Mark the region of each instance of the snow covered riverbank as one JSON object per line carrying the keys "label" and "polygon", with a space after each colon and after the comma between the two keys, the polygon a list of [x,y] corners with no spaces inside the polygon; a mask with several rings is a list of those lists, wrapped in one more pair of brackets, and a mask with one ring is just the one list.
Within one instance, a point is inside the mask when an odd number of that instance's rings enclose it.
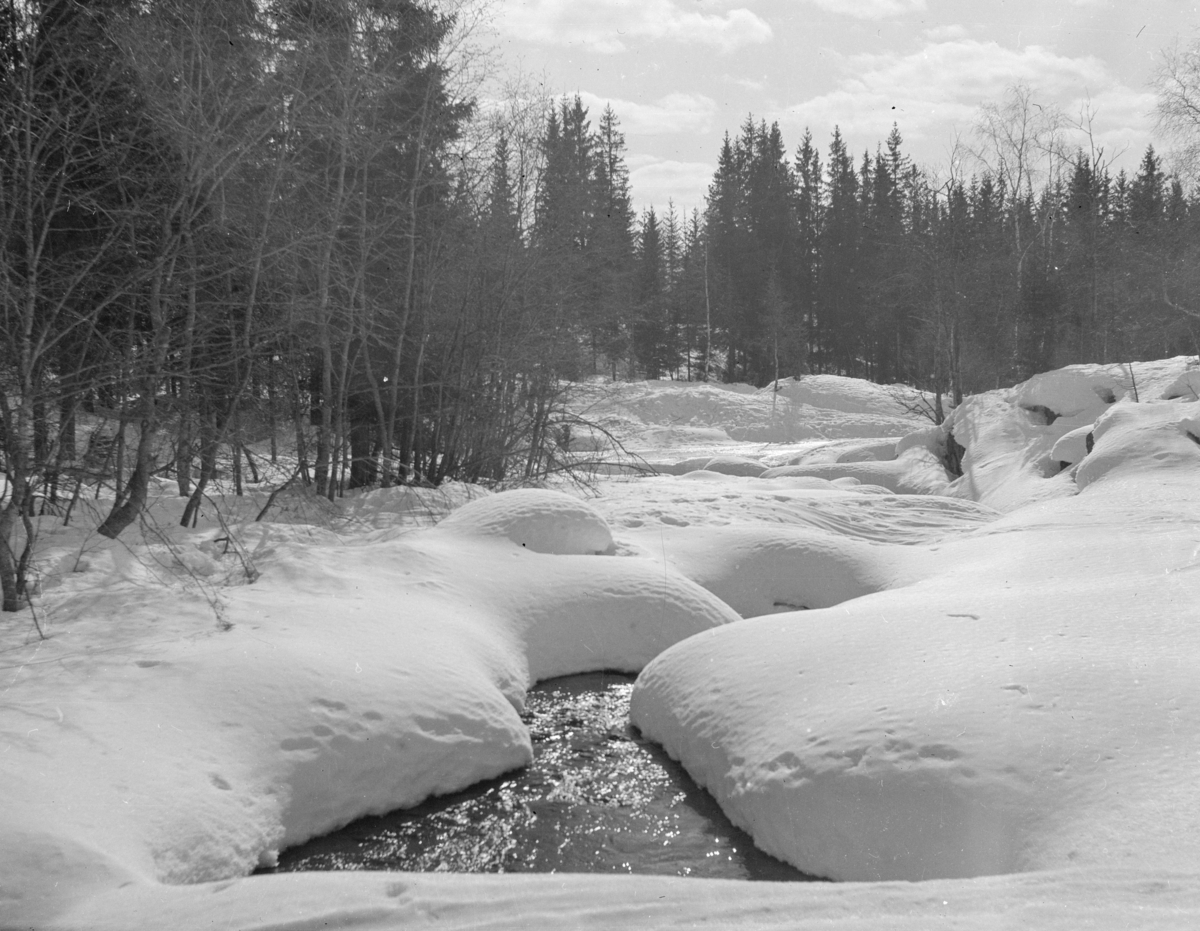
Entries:
{"label": "snow covered riverbank", "polygon": [[[785,387],[834,440],[823,445],[792,430],[786,447],[731,443],[742,403],[766,410],[755,392],[678,385],[633,387],[642,421],[623,424],[644,451],[665,458],[682,415],[693,425],[678,458],[697,452],[695,429],[724,431],[697,472],[604,482],[590,503],[552,491],[507,492],[466,503],[434,529],[415,529],[403,489],[349,501],[350,520],[235,525],[242,560],[212,545],[221,530],[174,531],[158,553],[49,534],[42,606],[52,639],[28,638],[29,618],[3,618],[6,656],[0,719],[0,927],[444,927],[660,927],[706,920],[715,927],[927,927],[935,917],[966,927],[1193,927],[1200,924],[1200,423],[1196,372],[1179,359],[1134,366],[1141,404],[1133,402],[1121,368],[1076,367],[970,400],[935,430],[862,383]],[[649,664],[634,693],[634,722],[669,749],[764,849],[811,873],[852,880],[927,880],[785,887],[651,878],[297,874],[239,879],[282,848],[368,813],[406,806],[525,763],[530,743],[516,711],[532,681],[593,668],[639,670]],[[944,471],[950,433],[961,450],[961,478]],[[942,497],[895,495],[900,478]],[[247,558],[259,579],[234,585]],[[840,433],[826,428],[840,415],[858,419]],[[869,417],[888,429],[858,432]]]}

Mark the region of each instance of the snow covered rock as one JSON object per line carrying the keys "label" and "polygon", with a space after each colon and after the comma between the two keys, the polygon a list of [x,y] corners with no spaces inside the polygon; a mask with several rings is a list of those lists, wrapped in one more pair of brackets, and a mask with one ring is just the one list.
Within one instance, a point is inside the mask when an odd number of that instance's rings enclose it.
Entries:
{"label": "snow covered rock", "polygon": [[1171,382],[1162,392],[1161,399],[1166,400],[1172,400],[1195,401],[1200,400],[1200,368],[1193,367],[1186,370]]}
{"label": "snow covered rock", "polygon": [[1066,419],[1074,426],[1092,422],[1111,404],[1125,397],[1132,389],[1133,382],[1118,367],[1070,366],[1034,376],[1014,389],[1014,402],[1029,413],[1040,412],[1041,416],[1049,420]]}
{"label": "snow covered rock", "polygon": [[1082,463],[1075,478],[1078,486],[1084,489],[1103,479],[1126,477],[1150,479],[1165,475],[1191,475],[1200,484],[1200,417],[1193,406],[1174,401],[1136,403],[1128,402],[1115,405],[1096,422],[1093,432],[1094,442],[1093,450]]}
{"label": "snow covered rock", "polygon": [[1093,427],[1089,424],[1074,429],[1065,434],[1055,443],[1050,452],[1050,458],[1055,461],[1074,465],[1082,461],[1089,451],[1089,438],[1092,434]]}
{"label": "snow covered rock", "polygon": [[739,456],[722,455],[712,458],[702,467],[704,470],[728,475],[746,477],[759,477],[765,472],[767,467],[759,461]]}
{"label": "snow covered rock", "polygon": [[710,455],[704,456],[692,457],[670,464],[665,464],[659,468],[664,474],[683,475],[693,471],[703,470],[714,457]]}
{"label": "snow covered rock", "polygon": [[458,508],[438,525],[441,529],[475,535],[505,537],[520,546],[539,553],[558,554],[600,554],[610,552],[613,544],[610,529],[602,517],[585,502],[561,492],[537,489],[518,489],[474,500]]}
{"label": "snow covered rock", "polygon": [[786,477],[815,477],[829,480],[854,479],[864,484],[881,486],[897,494],[944,494],[951,477],[936,456],[923,447],[913,447],[891,460],[881,461],[867,459],[815,464],[781,466],[764,471],[760,477],[767,479]]}
{"label": "snow covered rock", "polygon": [[[980,502],[999,510],[1010,511],[1030,503],[1074,494],[1076,489],[1070,475],[1059,470],[1058,462],[1052,458],[1051,451],[1060,438],[1076,428],[1076,417],[1056,418],[1052,425],[1044,414],[1033,414],[1017,403],[1012,390],[987,393],[970,397],[952,413],[943,426],[944,443],[949,447],[952,441],[962,449],[960,465],[962,476],[949,485],[946,493]],[[1095,404],[1103,406],[1098,397]]]}
{"label": "snow covered rock", "polygon": [[[941,442],[948,447],[950,438],[964,449],[961,465],[963,476],[950,486],[948,494],[965,497],[1005,511],[1077,492],[1073,476],[1060,468],[1062,463],[1082,462],[1078,444],[1082,435],[1086,454],[1086,438],[1092,424],[1118,402],[1170,397],[1180,400],[1190,399],[1188,358],[1178,358],[1120,365],[1074,365],[1033,377],[1019,385],[970,397],[946,419]],[[1054,450],[1061,439],[1065,442],[1058,452]]]}

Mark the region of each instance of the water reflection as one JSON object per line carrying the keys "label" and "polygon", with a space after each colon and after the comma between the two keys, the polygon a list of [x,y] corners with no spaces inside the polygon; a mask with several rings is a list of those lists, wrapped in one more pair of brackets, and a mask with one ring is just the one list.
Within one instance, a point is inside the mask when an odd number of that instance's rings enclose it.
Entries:
{"label": "water reflection", "polygon": [[658,747],[646,741],[627,723],[632,677],[604,672],[545,681],[529,693],[525,718],[533,740],[535,759],[529,767],[411,809],[359,820],[340,831],[282,853],[277,870],[385,869],[389,870],[477,872],[621,872],[770,880],[806,880],[811,878],[754,848],[747,834],[734,827],[711,799]]}

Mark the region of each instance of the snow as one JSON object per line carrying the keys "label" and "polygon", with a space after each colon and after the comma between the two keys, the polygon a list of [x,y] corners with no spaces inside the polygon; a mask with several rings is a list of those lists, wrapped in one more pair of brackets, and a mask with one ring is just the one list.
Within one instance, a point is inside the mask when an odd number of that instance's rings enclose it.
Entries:
{"label": "snow", "polygon": [[712,458],[703,466],[703,470],[736,476],[760,477],[768,468],[759,461],[739,456],[726,455]]}
{"label": "snow", "polygon": [[[827,375],[810,375],[758,389],[744,384],[690,383],[666,381],[581,385],[572,398],[583,420],[615,437],[628,452],[657,464],[674,453],[711,458],[716,454],[746,455],[767,444],[791,444],[854,437],[901,437],[928,421],[920,411],[927,398],[908,386],[879,386],[860,380]],[[595,449],[596,443],[589,441],[584,446]]]}
{"label": "snow", "polygon": [[440,523],[439,529],[459,531],[471,535],[501,537],[536,553],[557,554],[595,555],[609,552],[613,547],[611,532],[603,517],[584,502],[558,491],[535,489],[517,489],[503,494],[473,501],[454,511]]}
{"label": "snow", "polygon": [[[922,880],[1112,864],[1158,869],[1200,866],[1200,812],[1195,803],[1200,701],[1200,629],[1195,625],[1200,545],[1200,442],[1189,437],[1199,421],[1183,403],[1122,401],[1106,406],[1094,428],[1095,448],[1080,464],[1075,497],[1042,498],[975,532],[926,547],[884,547],[853,554],[857,577],[893,573],[901,555],[909,577],[861,588],[863,596],[819,611],[762,617],[693,637],[665,652],[644,670],[634,691],[632,717],[643,733],[664,745],[762,848],[806,871],[843,880]],[[742,557],[730,548],[709,554],[705,572],[719,577]],[[1062,376],[1050,398],[1066,406],[1084,396],[1078,380]],[[1003,448],[1010,435],[982,430],[973,434],[979,461],[989,461],[988,439]],[[711,564],[728,551],[726,567]]]}
{"label": "snow", "polygon": [[[266,488],[207,507],[196,530],[174,527],[181,505],[162,488],[140,537],[110,543],[92,533],[102,502],[81,510],[70,529],[41,520],[39,616],[51,639],[35,639],[29,614],[0,616],[5,661],[0,696],[0,927],[75,928],[354,927],[886,927],[1191,928],[1200,926],[1200,626],[1200,415],[1185,358],[1120,366],[1074,366],[966,400],[940,428],[907,411],[920,397],[847,379],[814,375],[773,389],[668,383],[584,387],[580,411],[670,474],[599,480],[592,496],[538,488],[489,494],[467,487],[374,490],[332,505],[296,489],[256,525]],[[455,790],[528,761],[530,740],[518,714],[528,685],[553,675],[602,668],[642,671],[634,692],[634,722],[675,756],[761,847],[810,872],[855,883],[783,885],[615,876],[458,876],[394,873],[245,876],[281,848],[355,819]],[[962,450],[960,478],[945,470],[951,435]],[[604,448],[583,433],[577,449]]]}
{"label": "snow", "polygon": [[546,553],[595,551],[611,544],[604,521],[586,505],[559,492],[513,491],[474,501],[433,529],[368,543],[288,543],[269,525],[245,529],[248,545],[258,553],[259,581],[221,591],[218,616],[206,598],[130,586],[116,573],[107,581],[91,570],[96,590],[52,639],[26,648],[5,687],[4,750],[0,764],[6,799],[0,867],[0,904],[35,923],[57,904],[55,886],[65,874],[74,892],[118,882],[196,883],[243,875],[281,849],[362,816],[408,806],[522,765],[532,757],[528,734],[518,716],[527,686],[540,679],[597,668],[636,671],[666,646],[699,630],[738,619],[733,611],[701,587],[645,559]]}
{"label": "snow", "polygon": [[913,447],[887,461],[843,460],[833,463],[798,464],[775,467],[763,473],[762,478],[793,477],[813,477],[833,480],[851,478],[861,483],[879,486],[898,494],[945,494],[950,477],[937,456],[924,447]]}

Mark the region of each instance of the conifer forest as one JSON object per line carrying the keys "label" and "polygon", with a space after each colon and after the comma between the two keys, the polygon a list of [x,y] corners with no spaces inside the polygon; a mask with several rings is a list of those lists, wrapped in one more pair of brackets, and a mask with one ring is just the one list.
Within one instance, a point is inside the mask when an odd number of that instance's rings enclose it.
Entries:
{"label": "conifer forest", "polygon": [[[560,400],[568,383],[592,377],[743,381],[758,385],[809,373],[836,373],[927,388],[946,403],[1071,362],[1114,362],[1200,352],[1200,192],[1148,144],[1136,172],[1112,171],[1113,154],[1090,141],[1087,122],[1043,108],[1023,85],[982,107],[945,164],[919,166],[906,155],[902,125],[865,152],[852,151],[835,127],[786,141],[779,127],[751,116],[726,135],[704,204],[635,211],[618,112],[589,112],[578,97],[478,102],[461,8],[414,0],[3,0],[0,21],[0,434],[9,486],[0,509],[0,540],[41,506],[63,507],[104,477],[117,476],[115,502],[100,531],[115,537],[138,516],[152,476],[169,477],[196,510],[222,458],[237,479],[260,468],[246,443],[294,437],[298,481],[331,498],[352,487],[460,479],[490,483],[535,480],[558,467],[569,418]],[[1156,79],[1162,127],[1184,141],[1193,134],[1200,66],[1190,52],[1166,58]],[[0,576],[10,579],[22,555],[0,546]]]}

